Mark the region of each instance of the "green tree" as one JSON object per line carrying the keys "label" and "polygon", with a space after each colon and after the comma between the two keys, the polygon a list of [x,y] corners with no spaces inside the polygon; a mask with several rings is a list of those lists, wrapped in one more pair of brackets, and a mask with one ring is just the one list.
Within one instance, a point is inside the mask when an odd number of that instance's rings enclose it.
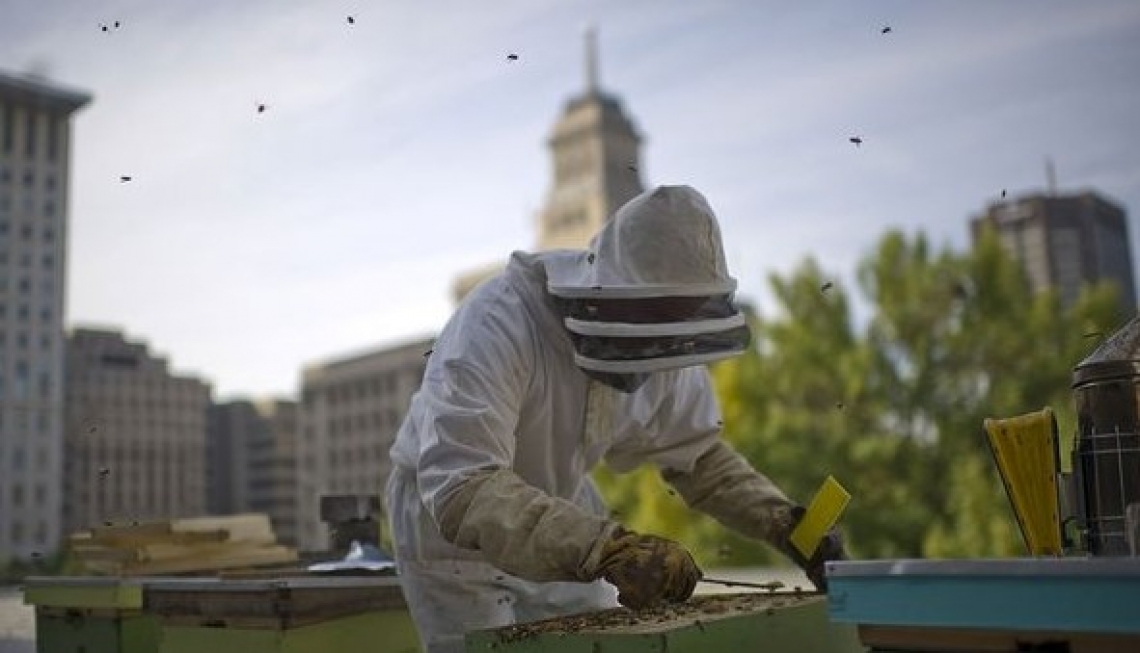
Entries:
{"label": "green tree", "polygon": [[769,279],[780,310],[774,318],[754,320],[757,349],[732,363],[739,371],[730,375],[728,364],[714,372],[726,417],[726,437],[761,470],[779,484],[791,498],[805,504],[828,474],[836,476],[858,500],[851,504],[845,523],[852,553],[864,557],[898,556],[920,545],[923,513],[917,509],[912,490],[915,482],[895,482],[914,475],[917,447],[881,427],[881,418],[889,398],[883,395],[883,383],[877,380],[876,353],[856,329],[845,287],[825,274],[814,261],[807,260],[787,280],[774,276]]}
{"label": "green tree", "polygon": [[888,234],[860,270],[860,283],[875,309],[866,334],[877,354],[877,375],[889,403],[882,419],[891,432],[921,445],[921,485],[915,488],[930,519],[921,553],[932,556],[995,556],[1015,554],[1022,551],[1018,532],[987,447],[982,424],[984,418],[1014,416],[1052,405],[1063,417],[1071,414],[1070,380],[1072,368],[1093,346],[1083,335],[1091,324],[1106,333],[1123,318],[1113,288],[1106,284],[1087,289],[1070,309],[1064,309],[1054,292],[1033,293],[1019,264],[1006,254],[994,232],[987,232],[969,253],[956,254],[944,249],[934,254],[922,236],[909,239],[898,233]]}
{"label": "green tree", "polygon": [[[1019,264],[1008,256],[995,234],[987,232],[968,253],[932,247],[923,235],[885,234],[857,269],[858,289],[870,313],[865,323],[855,324],[849,291],[809,258],[786,277],[770,276],[776,306],[771,316],[750,315],[755,345],[744,355],[712,368],[725,420],[724,437],[798,502],[806,502],[828,473],[837,477],[854,495],[843,523],[853,556],[867,558],[915,556],[958,557],[1020,554],[1020,538],[986,443],[982,425],[984,418],[1014,416],[1050,406],[1058,413],[1062,433],[1071,437],[1073,420],[1069,385],[1073,366],[1098,343],[1089,333],[1109,334],[1124,319],[1113,287],[1106,284],[1086,288],[1074,305],[1066,309],[1052,292],[1033,294]],[[623,477],[600,474],[606,496],[632,527],[673,537],[689,545],[702,563],[761,564],[779,559],[765,547],[746,541],[684,507],[652,470],[644,469]]]}

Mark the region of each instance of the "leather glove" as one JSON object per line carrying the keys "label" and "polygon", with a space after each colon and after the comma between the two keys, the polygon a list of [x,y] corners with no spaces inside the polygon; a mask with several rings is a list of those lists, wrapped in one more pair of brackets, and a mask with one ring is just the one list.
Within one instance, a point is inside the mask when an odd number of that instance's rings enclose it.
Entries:
{"label": "leather glove", "polygon": [[827,592],[827,585],[825,571],[825,563],[829,561],[847,559],[841,534],[836,528],[832,527],[821,540],[815,552],[810,559],[806,559],[790,541],[790,535],[806,513],[806,509],[801,506],[796,506],[790,509],[791,523],[777,544],[777,548],[802,569],[819,592]]}
{"label": "leather glove", "polygon": [[619,591],[618,601],[630,609],[643,609],[661,601],[683,602],[691,596],[702,574],[689,552],[678,543],[658,536],[641,534],[620,528],[615,531],[612,538],[603,545],[602,557],[598,569],[598,576],[613,584]]}

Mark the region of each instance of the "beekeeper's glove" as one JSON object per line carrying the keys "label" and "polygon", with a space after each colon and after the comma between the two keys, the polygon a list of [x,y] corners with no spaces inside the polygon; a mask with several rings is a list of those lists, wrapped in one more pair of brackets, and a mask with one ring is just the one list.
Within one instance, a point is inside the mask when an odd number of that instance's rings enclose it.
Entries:
{"label": "beekeeper's glove", "polygon": [[598,575],[615,586],[619,591],[619,603],[632,609],[642,609],[660,602],[683,602],[691,596],[702,574],[689,552],[681,545],[671,540],[653,535],[641,534],[620,527],[603,546],[601,559],[597,571]]}
{"label": "beekeeper's glove", "polygon": [[783,536],[776,544],[777,548],[802,569],[817,589],[822,592],[827,592],[827,585],[825,573],[825,563],[834,560],[843,560],[847,558],[841,534],[836,528],[832,527],[823,537],[813,555],[809,558],[805,558],[791,542],[790,537],[796,526],[804,517],[806,510],[800,506],[791,507],[789,512],[790,520]]}
{"label": "beekeeper's glove", "polygon": [[713,517],[723,524],[744,535],[768,543],[796,562],[820,591],[826,591],[824,571],[827,560],[845,559],[842,539],[834,529],[826,536],[810,560],[805,560],[787,540],[803,516],[805,510],[788,499],[772,481],[752,467],[747,460],[723,441],[719,441],[696,460],[690,470],[663,470],[663,477],[676,488],[688,505]]}

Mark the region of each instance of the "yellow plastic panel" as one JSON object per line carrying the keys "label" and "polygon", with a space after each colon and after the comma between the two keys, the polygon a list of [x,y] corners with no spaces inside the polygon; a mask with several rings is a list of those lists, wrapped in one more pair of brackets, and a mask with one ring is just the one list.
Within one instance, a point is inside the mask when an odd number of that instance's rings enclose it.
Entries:
{"label": "yellow plastic panel", "polygon": [[828,476],[809,504],[806,513],[789,538],[792,543],[805,558],[810,559],[815,552],[825,534],[833,527],[842,514],[850,500],[851,496],[834,477]]}
{"label": "yellow plastic panel", "polygon": [[1031,555],[1062,555],[1062,547],[1056,484],[1057,479],[1057,428],[1053,412],[1049,407],[1041,411],[1007,419],[985,419],[984,425],[993,454],[1028,550]]}

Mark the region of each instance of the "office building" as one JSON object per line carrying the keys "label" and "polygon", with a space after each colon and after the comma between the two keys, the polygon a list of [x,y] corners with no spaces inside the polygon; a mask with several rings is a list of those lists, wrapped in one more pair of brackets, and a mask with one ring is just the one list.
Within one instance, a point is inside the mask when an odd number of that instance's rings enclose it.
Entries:
{"label": "office building", "polygon": [[[538,217],[537,249],[585,248],[593,236],[620,206],[642,192],[640,153],[642,138],[617,97],[602,90],[599,83],[595,34],[589,30],[586,35],[584,87],[581,92],[569,99],[547,142],[552,162],[552,181],[544,207]],[[454,284],[453,294],[457,302],[479,283],[502,269],[502,262],[481,267],[461,275]]]}
{"label": "office building", "polygon": [[270,399],[255,402],[242,400],[214,404],[210,409],[207,450],[207,507],[210,514],[224,515],[248,513],[263,513],[269,516],[278,542],[288,545],[296,544],[296,445],[298,424],[297,403],[292,401]]}
{"label": "office building", "polygon": [[297,442],[297,545],[303,551],[325,550],[329,544],[327,526],[320,521],[319,504],[321,495],[382,495],[390,468],[389,450],[410,404],[411,398],[420,385],[426,365],[426,355],[432,346],[432,339],[424,339],[337,360],[309,366],[303,371],[300,413],[300,436]]}
{"label": "office building", "polygon": [[105,524],[206,515],[206,424],[211,398],[211,386],[195,378],[171,373],[165,359],[151,355],[144,343],[128,340],[118,331],[76,328],[68,338],[66,354],[64,513],[65,528],[70,532]]}
{"label": "office building", "polygon": [[64,330],[66,254],[71,158],[71,123],[73,115],[92,100],[89,94],[60,87],[41,78],[0,73],[0,561],[50,553],[58,548],[62,535],[63,412]]}
{"label": "office building", "polygon": [[1075,302],[1083,286],[1102,280],[1111,280],[1117,285],[1124,308],[1132,312],[1136,307],[1136,289],[1126,213],[1122,208],[1095,192],[1088,191],[1073,195],[1035,194],[1012,201],[992,204],[983,214],[972,219],[971,230],[975,242],[987,225],[995,228],[1004,246],[1022,264],[1034,291],[1055,288],[1065,306]]}

